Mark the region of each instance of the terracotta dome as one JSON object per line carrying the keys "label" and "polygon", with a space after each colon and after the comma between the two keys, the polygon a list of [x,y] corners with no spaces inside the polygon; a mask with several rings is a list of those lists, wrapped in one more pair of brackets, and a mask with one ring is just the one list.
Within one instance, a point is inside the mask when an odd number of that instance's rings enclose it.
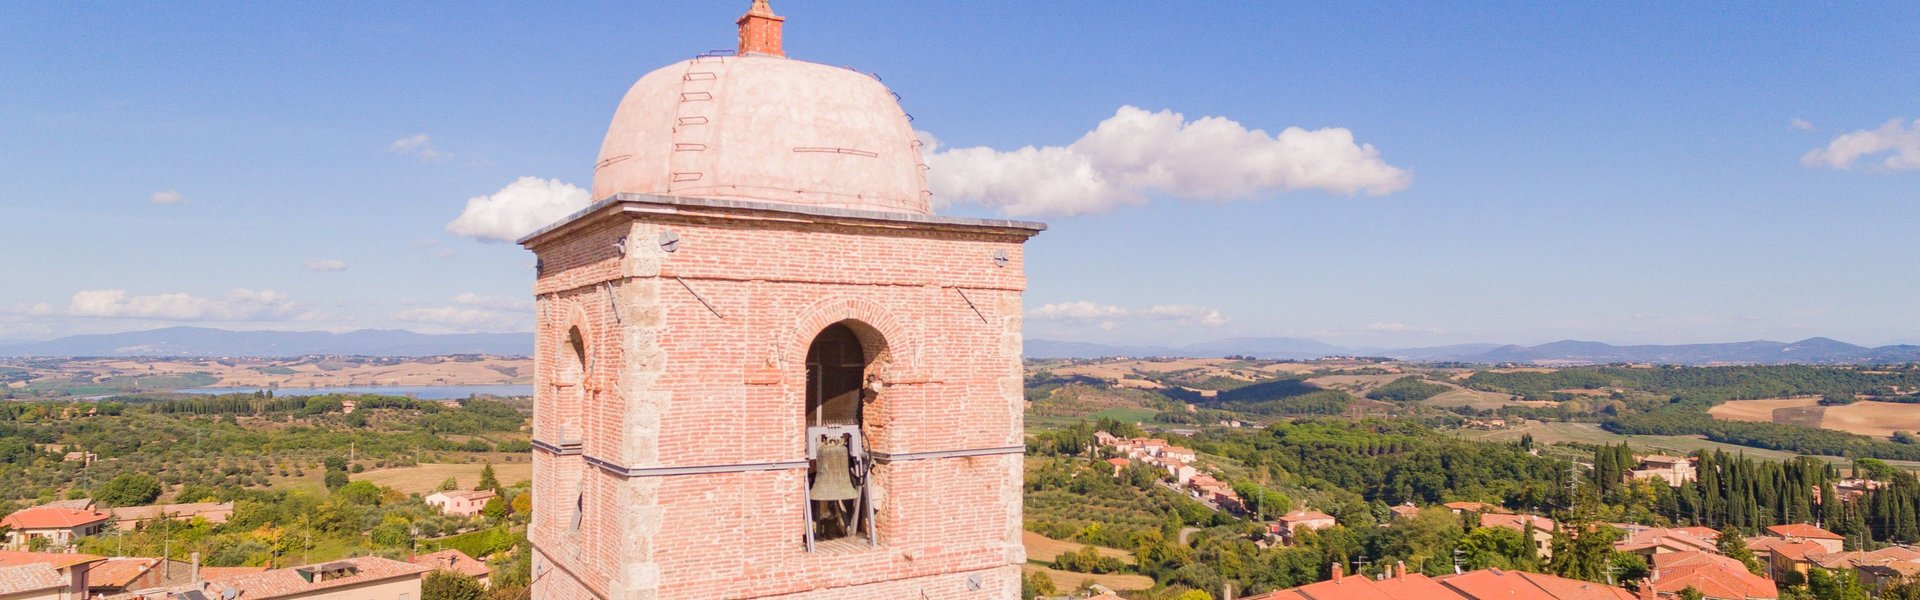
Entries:
{"label": "terracotta dome", "polygon": [[[930,214],[924,167],[913,131],[895,96],[873,76],[846,69],[784,58],[779,49],[779,22],[768,12],[753,25],[754,11],[742,18],[742,47],[739,56],[703,56],[664,67],[642,77],[622,99],[604,141],[594,175],[593,197],[600,200],[622,192],[772,202],[810,206]],[[771,25],[771,47],[762,35],[749,29]]]}

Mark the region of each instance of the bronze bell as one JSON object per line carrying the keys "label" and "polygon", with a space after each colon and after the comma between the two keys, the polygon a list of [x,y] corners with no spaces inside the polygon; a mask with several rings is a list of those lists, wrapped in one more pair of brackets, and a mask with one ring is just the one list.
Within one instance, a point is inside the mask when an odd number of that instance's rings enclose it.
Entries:
{"label": "bronze bell", "polygon": [[857,499],[859,494],[852,481],[849,452],[846,441],[840,437],[829,437],[822,440],[818,447],[818,459],[814,466],[815,476],[809,491],[809,498],[814,501],[840,501]]}

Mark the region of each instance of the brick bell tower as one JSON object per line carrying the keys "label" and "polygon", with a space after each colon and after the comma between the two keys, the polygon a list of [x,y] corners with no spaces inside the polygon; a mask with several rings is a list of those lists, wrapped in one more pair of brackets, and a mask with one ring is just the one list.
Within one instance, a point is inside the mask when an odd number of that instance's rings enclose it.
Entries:
{"label": "brick bell tower", "polygon": [[786,58],[780,44],[783,20],[757,0],[739,23],[741,51],[731,56],[701,55],[642,76],[621,101],[602,147],[593,182],[594,205],[520,241],[538,256],[532,541],[536,598],[686,598],[1017,599],[1022,562],[1022,245],[1044,225],[931,215],[918,143],[895,97],[874,76]]}

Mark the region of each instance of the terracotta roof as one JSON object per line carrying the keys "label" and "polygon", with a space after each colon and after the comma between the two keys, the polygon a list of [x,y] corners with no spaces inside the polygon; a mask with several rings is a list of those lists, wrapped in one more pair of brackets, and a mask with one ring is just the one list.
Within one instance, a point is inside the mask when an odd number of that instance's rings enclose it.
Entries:
{"label": "terracotta roof", "polygon": [[1474,502],[1456,501],[1442,504],[1448,509],[1460,511],[1485,512],[1499,513],[1505,514],[1512,512],[1500,506],[1479,502]]}
{"label": "terracotta roof", "polygon": [[1109,464],[1122,467],[1129,466],[1132,462],[1124,458],[1111,458],[1106,460]]}
{"label": "terracotta roof", "polygon": [[1526,572],[1515,572],[1519,576],[1543,590],[1558,600],[1631,600],[1632,596],[1623,589],[1596,583],[1542,574]]}
{"label": "terracotta roof", "polygon": [[491,490],[451,490],[436,492],[429,495],[429,497],[437,495],[452,499],[485,499],[495,497],[496,493]]}
{"label": "terracotta roof", "polygon": [[[203,574],[203,578],[216,582],[215,591],[228,587],[238,590],[240,600],[259,600],[307,593],[320,590],[417,575],[432,570],[428,567],[379,557],[354,557],[322,564],[270,570],[252,574],[226,576],[216,580]],[[317,578],[310,582],[300,573],[304,570],[329,569],[350,568],[355,571],[350,575],[328,579]]]}
{"label": "terracotta roof", "polygon": [[0,566],[0,595],[7,595],[61,588],[68,584],[68,580],[51,567],[43,564],[29,564],[14,566]]}
{"label": "terracotta roof", "polygon": [[1793,543],[1773,545],[1770,549],[1773,554],[1794,561],[1809,561],[1809,554],[1821,554],[1827,552],[1825,547],[1813,542],[1793,542]]}
{"label": "terracotta roof", "polygon": [[1449,600],[1461,598],[1458,594],[1446,589],[1422,574],[1413,574],[1386,581],[1376,581],[1363,576],[1348,576],[1336,581],[1329,580],[1259,596],[1248,597],[1241,600]]}
{"label": "terracotta roof", "polygon": [[491,568],[481,561],[477,560],[457,549],[448,549],[412,557],[408,562],[433,568],[451,570],[460,574],[476,578],[485,577],[491,574]]}
{"label": "terracotta roof", "polygon": [[1531,515],[1524,515],[1489,513],[1482,513],[1480,517],[1480,527],[1504,527],[1523,532],[1530,522],[1536,530],[1550,533],[1556,530],[1557,524],[1553,519]]}
{"label": "terracotta roof", "polygon": [[202,566],[200,572],[203,579],[211,580],[220,579],[241,575],[265,572],[269,569],[266,567],[210,567]]}
{"label": "terracotta roof", "polygon": [[1717,546],[1712,542],[1679,529],[1658,528],[1632,529],[1625,538],[1614,545],[1616,549],[1629,552],[1656,547],[1664,547],[1677,551],[1717,551]]}
{"label": "terracotta roof", "polygon": [[0,524],[16,529],[41,529],[70,528],[105,521],[109,518],[107,514],[89,510],[55,507],[35,507],[17,511],[0,520]]}
{"label": "terracotta roof", "polygon": [[1710,542],[1716,542],[1721,535],[1721,532],[1712,528],[1703,526],[1674,527],[1673,530],[1688,534]]}
{"label": "terracotta roof", "polygon": [[1173,453],[1196,454],[1194,450],[1189,448],[1174,446],[1168,446],[1162,451],[1168,453]]}
{"label": "terracotta roof", "polygon": [[1654,590],[1661,593],[1676,593],[1691,586],[1707,597],[1744,599],[1755,598],[1775,598],[1779,595],[1773,581],[1749,572],[1741,562],[1728,557],[1702,552],[1675,552],[1655,555],[1655,567],[1652,585]]}
{"label": "terracotta roof", "polygon": [[1335,517],[1317,511],[1307,510],[1297,510],[1278,517],[1278,520],[1288,522],[1316,520],[1334,520]]}
{"label": "terracotta roof", "polygon": [[129,557],[110,558],[88,569],[88,579],[89,587],[101,587],[124,588],[159,564],[161,559],[155,558]]}
{"label": "terracotta roof", "polygon": [[1765,529],[1770,533],[1779,537],[1792,537],[1816,539],[1844,540],[1844,537],[1816,526],[1802,523],[1778,525],[1769,526]]}
{"label": "terracotta roof", "polygon": [[1690,458],[1667,455],[1648,455],[1640,458],[1640,462],[1651,463],[1660,463],[1675,464],[1688,462]]}
{"label": "terracotta roof", "polygon": [[1916,551],[1912,549],[1898,546],[1891,546],[1868,553],[1871,555],[1886,558],[1891,560],[1911,562],[1916,561],[1920,561],[1920,551]]}
{"label": "terracotta roof", "polygon": [[1487,569],[1440,577],[1438,581],[1467,598],[1498,598],[1506,600],[1557,600],[1546,590],[1542,589],[1516,572],[1510,572],[1497,569]]}
{"label": "terracotta roof", "polygon": [[56,553],[13,551],[0,551],[0,566],[14,566],[34,564],[42,564],[63,570],[76,565],[106,560],[102,557],[88,554],[66,553]]}

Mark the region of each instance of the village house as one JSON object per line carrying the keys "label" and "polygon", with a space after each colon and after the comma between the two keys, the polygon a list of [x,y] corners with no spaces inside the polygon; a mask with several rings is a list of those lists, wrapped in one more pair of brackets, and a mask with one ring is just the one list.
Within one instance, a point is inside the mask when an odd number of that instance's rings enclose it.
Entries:
{"label": "village house", "polygon": [[100,534],[107,528],[111,516],[93,510],[49,507],[34,507],[14,512],[0,520],[0,525],[7,528],[7,546],[16,549],[28,547],[34,539],[45,539],[53,548],[66,547],[81,537]]}
{"label": "village house", "polygon": [[98,597],[111,596],[140,590],[185,585],[198,580],[197,564],[167,559],[143,557],[112,557],[94,565],[89,569],[87,586],[91,595]]}
{"label": "village house", "polygon": [[1802,523],[1775,525],[1766,527],[1764,533],[1768,535],[1794,541],[1804,541],[1816,543],[1824,548],[1826,552],[1841,552],[1844,548],[1844,537],[1816,526]]}
{"label": "village house", "polygon": [[1757,600],[1777,598],[1778,594],[1773,581],[1750,572],[1740,561],[1710,551],[1687,551],[1657,554],[1651,563],[1651,589],[1662,597],[1677,597],[1684,589],[1691,588],[1702,593],[1705,598],[1733,600]]}
{"label": "village house", "polygon": [[1177,460],[1167,460],[1160,465],[1167,470],[1170,476],[1176,485],[1184,486],[1188,484],[1194,476],[1198,474],[1197,469],[1193,466]]}
{"label": "village house", "polygon": [[[86,554],[9,551],[0,551],[0,568],[40,567],[52,570],[60,580],[62,586],[57,595],[63,600],[83,600],[88,597],[91,569],[106,559]],[[44,577],[37,575],[24,575],[40,582]]]}
{"label": "village house", "polygon": [[1284,545],[1293,545],[1299,531],[1303,529],[1314,531],[1333,527],[1337,523],[1335,517],[1321,512],[1305,509],[1299,509],[1278,517],[1274,523],[1269,524],[1269,533],[1278,537]]}
{"label": "village house", "polygon": [[469,517],[480,514],[487,502],[497,496],[494,491],[488,490],[450,490],[436,492],[425,497],[424,502],[439,509],[442,514]]}
{"label": "village house", "polygon": [[205,585],[206,596],[239,600],[420,600],[422,575],[431,571],[432,567],[378,557],[368,556],[343,559],[326,563],[269,570],[256,573],[228,576],[217,579],[209,577]]}
{"label": "village house", "polygon": [[1663,528],[1632,525],[1614,525],[1626,531],[1625,537],[1613,545],[1616,551],[1640,555],[1651,564],[1655,557],[1660,554],[1686,552],[1718,552],[1716,542],[1700,537],[1699,533],[1677,528]]}
{"label": "village house", "polygon": [[44,564],[29,564],[13,566],[0,566],[0,600],[78,600],[81,597],[69,595],[70,582],[54,569]]}
{"label": "village house", "polygon": [[1636,600],[1627,590],[1600,584],[1535,573],[1489,569],[1432,577],[1417,573],[1408,573],[1403,562],[1395,564],[1384,577],[1377,579],[1360,576],[1344,576],[1341,563],[1334,563],[1330,580],[1289,589],[1245,597],[1240,600]]}
{"label": "village house", "polygon": [[446,570],[474,578],[484,587],[490,587],[490,576],[493,570],[483,562],[475,559],[458,549],[448,549],[412,557],[407,562],[428,567],[435,570]]}
{"label": "village house", "polygon": [[1105,461],[1113,467],[1113,476],[1118,477],[1131,465],[1131,461],[1125,458],[1114,457]]}
{"label": "village house", "polygon": [[1663,480],[1671,487],[1678,487],[1685,483],[1693,480],[1698,475],[1691,458],[1662,455],[1649,455],[1640,457],[1638,466],[1630,472],[1630,477],[1635,480],[1640,480],[1658,478]]}
{"label": "village house", "polygon": [[1497,505],[1470,501],[1457,501],[1442,504],[1453,514],[1458,515],[1468,512],[1502,514],[1511,514],[1511,511]]}
{"label": "village house", "polygon": [[1421,509],[1411,502],[1405,502],[1405,503],[1388,508],[1392,514],[1394,519],[1408,519],[1417,516]]}
{"label": "village house", "polygon": [[1817,543],[1808,541],[1788,541],[1770,545],[1770,558],[1768,569],[1770,578],[1776,580],[1785,579],[1788,572],[1797,572],[1804,577],[1815,564],[1811,557],[1826,554],[1826,548]]}
{"label": "village house", "polygon": [[1480,513],[1480,526],[1508,528],[1526,535],[1531,527],[1531,538],[1530,543],[1534,546],[1536,555],[1542,559],[1550,558],[1553,535],[1557,528],[1557,524],[1553,519],[1531,515],[1524,515],[1493,513]]}
{"label": "village house", "polygon": [[1173,446],[1169,446],[1164,448],[1162,455],[1165,459],[1191,463],[1197,459],[1197,452],[1188,448]]}

